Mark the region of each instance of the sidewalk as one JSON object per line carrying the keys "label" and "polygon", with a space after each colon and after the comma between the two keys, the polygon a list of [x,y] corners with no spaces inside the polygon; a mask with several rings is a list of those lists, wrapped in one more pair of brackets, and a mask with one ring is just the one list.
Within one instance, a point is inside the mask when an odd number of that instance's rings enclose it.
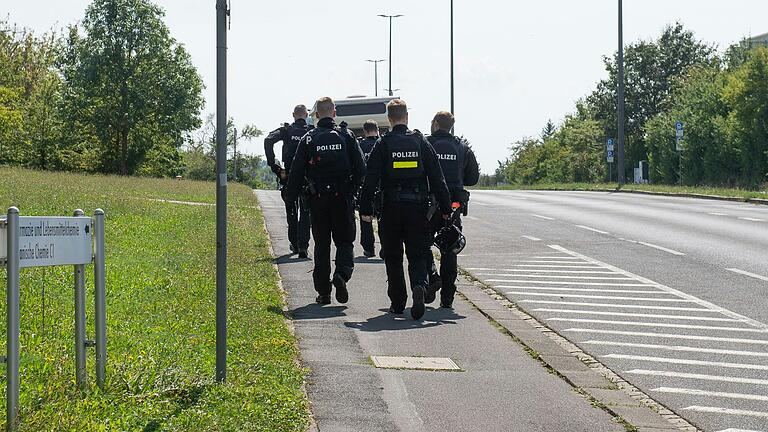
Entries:
{"label": "sidewalk", "polygon": [[[587,431],[604,432],[625,430],[607,412],[593,406],[562,379],[550,373],[537,361],[524,352],[520,345],[501,331],[482,314],[461,298],[456,298],[454,311],[428,308],[423,321],[411,320],[408,308],[403,316],[387,314],[386,278],[383,260],[362,258],[362,249],[356,244],[356,269],[349,286],[350,302],[345,305],[334,304],[322,307],[314,303],[315,294],[311,276],[312,262],[288,255],[287,229],[280,194],[274,191],[258,191],[285,290],[288,294],[289,311],[294,321],[303,363],[310,371],[307,388],[313,415],[319,431],[379,432],[388,431],[418,432],[423,431],[449,432],[456,431]],[[370,356],[448,357],[463,370],[458,372],[378,369],[373,366]]]}

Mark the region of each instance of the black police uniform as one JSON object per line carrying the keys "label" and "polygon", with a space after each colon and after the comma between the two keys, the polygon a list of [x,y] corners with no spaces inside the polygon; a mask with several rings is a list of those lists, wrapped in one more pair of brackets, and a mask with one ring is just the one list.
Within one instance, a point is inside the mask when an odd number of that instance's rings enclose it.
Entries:
{"label": "black police uniform", "polygon": [[353,195],[360,186],[365,175],[365,165],[360,148],[353,134],[345,128],[338,128],[332,118],[322,118],[315,127],[300,140],[292,165],[287,186],[287,195],[289,199],[297,196],[305,178],[309,181],[311,194],[309,199],[312,223],[312,232],[315,241],[313,281],[320,303],[330,303],[331,283],[331,264],[330,260],[331,238],[337,248],[333,284],[337,288],[336,297],[339,302],[346,303],[346,283],[351,278],[354,266],[353,245],[356,234]]}
{"label": "black police uniform", "polygon": [[418,132],[408,130],[406,125],[397,125],[377,142],[370,156],[360,202],[362,215],[372,215],[374,194],[379,190],[383,193],[383,207],[380,214],[379,227],[388,280],[388,294],[391,301],[391,312],[402,313],[408,300],[403,268],[403,243],[408,260],[408,270],[414,303],[412,310],[413,317],[419,319],[424,311],[424,298],[426,294],[430,248],[433,238],[427,217],[428,207],[428,194],[431,189],[437,198],[443,214],[450,213],[450,196],[435,151],[426,139]]}
{"label": "black police uniform", "polygon": [[275,162],[274,144],[282,140],[282,160],[286,174],[290,174],[291,166],[299,141],[313,127],[308,125],[304,119],[298,119],[292,124],[286,124],[268,134],[264,141],[266,159],[273,172],[277,175],[281,185],[281,195],[285,204],[288,227],[288,235],[291,246],[292,252],[299,252],[304,255],[309,246],[310,234],[310,213],[308,202],[304,194],[299,195],[298,199],[290,200],[286,199],[286,180],[280,180],[279,175],[282,168]]}
{"label": "black police uniform", "polygon": [[[361,219],[360,222],[360,243],[365,252],[366,256],[375,256],[375,246],[374,248],[375,240],[374,231],[372,222],[366,222]],[[367,137],[360,141],[360,147],[363,153],[365,161],[367,163],[371,153],[379,137]]]}
{"label": "black police uniform", "polygon": [[[451,194],[451,201],[460,203],[462,207],[460,214],[454,215],[454,224],[462,230],[461,212],[465,212],[468,204],[468,193],[464,190],[464,186],[475,186],[479,180],[479,166],[473,151],[464,139],[460,139],[445,131],[438,131],[427,138],[436,152],[446,183]],[[457,266],[457,255],[450,253],[441,253],[439,277],[436,273],[433,255],[429,254],[431,271],[430,280],[439,280],[436,289],[441,289],[441,306],[451,308],[456,290]],[[432,223],[436,231],[446,224],[440,217],[434,217]]]}

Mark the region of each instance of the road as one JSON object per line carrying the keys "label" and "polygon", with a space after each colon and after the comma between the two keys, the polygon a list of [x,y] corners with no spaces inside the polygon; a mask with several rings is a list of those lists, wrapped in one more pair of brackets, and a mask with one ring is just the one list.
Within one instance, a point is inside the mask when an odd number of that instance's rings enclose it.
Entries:
{"label": "road", "polygon": [[469,215],[464,222],[469,244],[459,260],[461,266],[517,304],[522,309],[574,343],[634,385],[705,431],[768,431],[768,258],[768,207],[740,203],[615,193],[528,191],[473,191]]}

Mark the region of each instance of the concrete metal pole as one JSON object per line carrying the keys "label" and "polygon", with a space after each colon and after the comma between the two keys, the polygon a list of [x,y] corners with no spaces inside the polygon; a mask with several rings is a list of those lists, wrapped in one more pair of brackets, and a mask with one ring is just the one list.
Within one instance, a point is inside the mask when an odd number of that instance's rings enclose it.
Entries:
{"label": "concrete metal pole", "polygon": [[451,0],[450,5],[450,98],[451,114],[455,114],[454,97],[454,4],[453,0]]}
{"label": "concrete metal pole", "polygon": [[233,181],[237,183],[237,141],[238,137],[237,134],[237,130],[238,129],[234,128],[233,147],[234,145],[233,164]]}
{"label": "concrete metal pole", "polygon": [[389,83],[388,88],[389,92],[389,96],[393,96],[392,85],[392,22],[393,18],[391,15],[389,18],[389,76]]}
{"label": "concrete metal pole", "polygon": [[105,212],[101,209],[96,209],[94,213],[94,230],[93,234],[95,241],[94,282],[95,288],[95,331],[96,353],[96,381],[98,386],[103,389],[105,384],[106,366],[107,357],[106,350],[106,303],[105,230]]}
{"label": "concrete metal pole", "polygon": [[6,430],[12,432],[17,430],[18,426],[19,396],[19,357],[20,317],[20,279],[19,274],[20,270],[19,253],[19,211],[15,206],[8,209],[6,222],[7,238],[7,340],[6,375],[7,384],[6,397]]}
{"label": "concrete metal pole", "polygon": [[618,129],[618,143],[617,177],[619,186],[625,183],[626,172],[625,167],[625,94],[624,71],[623,23],[623,7],[622,0],[618,0],[618,11],[619,15],[618,22],[619,30],[618,42],[619,46],[618,57],[618,111],[617,115]]}
{"label": "concrete metal pole", "polygon": [[[85,265],[74,265],[74,281],[75,289],[74,293],[75,315],[75,355],[76,377],[76,384],[81,390],[85,390],[87,386],[86,357],[86,304],[85,281]],[[80,217],[84,216],[83,210],[78,209],[74,211],[74,217]]]}
{"label": "concrete metal pole", "polygon": [[216,355],[216,382],[224,382],[226,378],[227,340],[227,169],[226,164],[227,156],[227,16],[229,12],[226,0],[216,0],[216,7],[217,37],[216,41],[217,57],[217,158],[216,162],[217,172],[216,207]]}

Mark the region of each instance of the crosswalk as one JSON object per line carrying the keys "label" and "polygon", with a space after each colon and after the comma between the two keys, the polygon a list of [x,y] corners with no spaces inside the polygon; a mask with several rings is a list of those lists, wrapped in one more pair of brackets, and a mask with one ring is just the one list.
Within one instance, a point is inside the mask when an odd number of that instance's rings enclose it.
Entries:
{"label": "crosswalk", "polygon": [[714,432],[747,432],[768,431],[768,325],[675,289],[559,246],[538,247],[533,254],[512,256],[500,265],[496,259],[490,267],[487,262],[466,257],[462,262],[464,268],[593,356],[624,378],[695,424],[707,424],[706,430]]}

